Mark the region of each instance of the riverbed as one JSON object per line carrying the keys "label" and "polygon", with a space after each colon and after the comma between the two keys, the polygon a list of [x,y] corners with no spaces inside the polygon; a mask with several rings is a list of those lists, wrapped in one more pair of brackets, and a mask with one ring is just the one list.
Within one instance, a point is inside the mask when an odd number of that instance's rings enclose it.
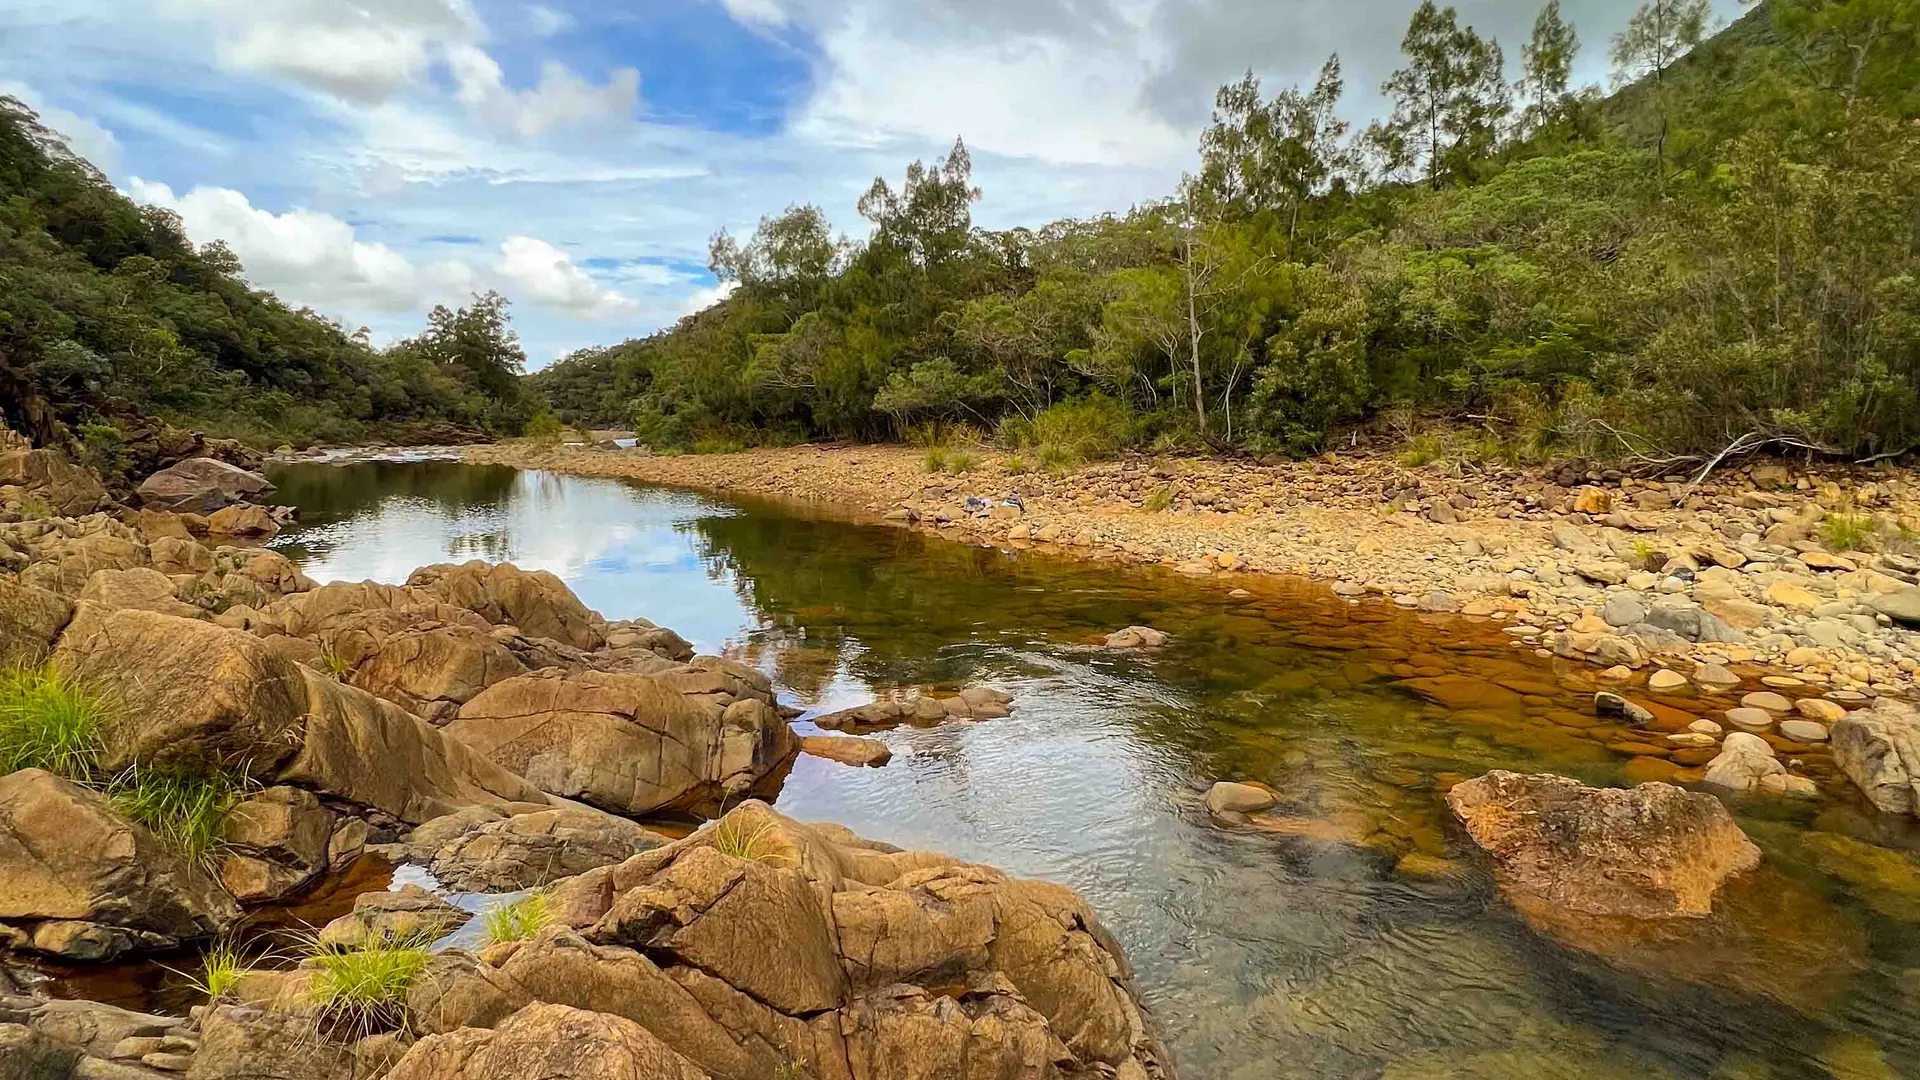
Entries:
{"label": "riverbed", "polygon": [[[895,758],[878,770],[801,757],[774,802],[799,820],[831,820],[891,844],[942,851],[1077,888],[1124,945],[1144,997],[1187,1077],[1251,1079],[1278,1077],[1890,1077],[1920,1074],[1920,884],[1910,830],[1869,814],[1817,753],[1801,764],[1827,794],[1815,801],[1737,800],[1732,806],[1768,862],[1721,894],[1716,915],[1649,936],[1610,927],[1590,934],[1540,932],[1506,905],[1444,809],[1446,787],[1492,768],[1555,771],[1596,783],[1624,783],[1671,763],[1591,715],[1595,669],[1536,658],[1490,624],[1345,600],[1307,582],[1194,580],[1164,570],[964,546],[900,529],[838,521],[783,505],[446,460],[281,466],[278,498],[301,508],[301,526],[275,543],[315,579],[400,581],[421,564],[481,558],[553,571],[607,618],[645,617],[772,675],[785,702],[816,716],[896,686],[988,684],[1014,694],[1013,717],[883,732]],[[1215,779],[1259,780],[1285,796],[1268,829],[1229,831],[1210,825],[1199,798]],[[1094,646],[1108,630],[1150,624],[1174,635],[1164,650],[1113,653]],[[1727,700],[1680,698],[1664,705],[1710,716]]]}

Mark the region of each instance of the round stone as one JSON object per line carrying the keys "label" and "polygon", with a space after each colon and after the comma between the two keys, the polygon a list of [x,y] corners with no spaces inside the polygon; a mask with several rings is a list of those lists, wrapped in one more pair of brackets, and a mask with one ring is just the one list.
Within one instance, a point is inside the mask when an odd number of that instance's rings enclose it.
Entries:
{"label": "round stone", "polygon": [[1667,735],[1667,741],[1671,746],[1696,748],[1714,746],[1718,741],[1714,735],[1688,731]]}
{"label": "round stone", "polygon": [[1672,691],[1690,686],[1689,681],[1679,673],[1668,669],[1660,669],[1651,674],[1647,684],[1650,689],[1656,691]]}
{"label": "round stone", "polygon": [[1768,691],[1757,691],[1745,695],[1741,701],[1742,708],[1762,709],[1772,712],[1783,713],[1793,711],[1792,701],[1782,695]]}
{"label": "round stone", "polygon": [[1857,690],[1847,689],[1836,689],[1827,692],[1824,696],[1828,699],[1844,705],[1855,705],[1864,704],[1872,699],[1868,695]]}
{"label": "round stone", "polygon": [[1688,730],[1696,733],[1710,735],[1719,735],[1723,730],[1722,725],[1710,720],[1702,718],[1695,720],[1688,725]]}
{"label": "round stone", "polygon": [[1797,742],[1810,743],[1827,741],[1828,736],[1827,728],[1822,724],[1811,720],[1801,719],[1789,719],[1781,722],[1779,731],[1782,736]]}
{"label": "round stone", "polygon": [[1798,687],[1806,685],[1805,680],[1790,676],[1771,675],[1762,677],[1761,682],[1767,686],[1781,689]]}
{"label": "round stone", "polygon": [[1693,674],[1693,681],[1703,686],[1714,687],[1726,687],[1737,686],[1740,682],[1740,678],[1723,665],[1709,662],[1698,665]]}
{"label": "round stone", "polygon": [[1799,714],[1807,719],[1829,724],[1837,721],[1845,716],[1846,710],[1838,703],[1820,698],[1806,698],[1795,701],[1794,707]]}
{"label": "round stone", "polygon": [[1773,714],[1764,709],[1744,707],[1728,710],[1724,715],[1728,722],[1735,727],[1752,731],[1763,730],[1771,726],[1773,721]]}

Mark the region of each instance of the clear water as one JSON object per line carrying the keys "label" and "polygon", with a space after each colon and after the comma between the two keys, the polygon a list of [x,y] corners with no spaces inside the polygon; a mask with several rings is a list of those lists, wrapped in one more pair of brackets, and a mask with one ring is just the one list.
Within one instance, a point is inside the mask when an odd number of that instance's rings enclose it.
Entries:
{"label": "clear water", "polygon": [[[1535,931],[1501,900],[1440,801],[1450,783],[1495,767],[1548,770],[1618,784],[1628,755],[1608,748],[1631,734],[1593,726],[1590,670],[1534,659],[1485,624],[1348,603],[1302,583],[1192,581],[1164,571],[972,548],[902,530],[830,521],[787,506],[731,501],[616,482],[439,462],[286,466],[273,477],[304,523],[281,543],[317,579],[402,581],[417,565],[479,557],[554,571],[608,618],[643,616],[676,629],[701,648],[762,664],[790,702],[815,712],[861,702],[874,690],[904,684],[988,682],[1016,695],[1012,718],[883,733],[896,757],[880,770],[801,758],[776,803],[801,820],[836,820],[879,840],[942,851],[1076,887],[1123,942],[1144,997],[1188,1078],[1920,1077],[1920,882],[1909,829],[1866,813],[1818,760],[1807,765],[1836,796],[1814,803],[1736,803],[1768,863],[1723,891],[1716,916],[1657,931],[1605,926],[1575,941]],[[1262,780],[1286,795],[1278,829],[1224,832],[1209,825],[1198,798],[1216,778]],[[1408,692],[1400,678],[1462,673],[1495,688],[1448,709]],[[1176,642],[1156,655],[1100,652],[1090,642],[1133,622],[1171,631]],[[1726,701],[1670,701],[1702,715]]]}

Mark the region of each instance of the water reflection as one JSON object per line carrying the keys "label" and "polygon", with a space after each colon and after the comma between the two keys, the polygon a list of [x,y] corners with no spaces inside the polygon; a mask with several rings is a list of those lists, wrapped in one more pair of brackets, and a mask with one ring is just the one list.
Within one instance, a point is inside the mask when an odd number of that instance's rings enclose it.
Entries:
{"label": "water reflection", "polygon": [[[1266,582],[1244,599],[1167,573],[968,548],[899,530],[850,526],[756,503],[735,504],[609,482],[442,465],[350,466],[322,479],[291,468],[275,477],[310,526],[289,540],[314,577],[400,580],[416,565],[477,552],[555,571],[608,617],[643,615],[680,630],[705,649],[729,648],[777,676],[789,701],[817,711],[859,703],[877,687],[986,681],[1015,693],[1012,719],[886,732],[894,763],[865,770],[802,757],[778,797],[782,810],[907,846],[935,848],[1078,888],[1122,939],[1142,987],[1189,1077],[1653,1077],[1776,1078],[1920,1075],[1920,871],[1902,850],[1913,838],[1840,797],[1814,804],[1740,803],[1736,808],[1769,862],[1726,892],[1719,912],[1647,940],[1619,933],[1586,940],[1540,932],[1499,898],[1446,816],[1439,794],[1456,779],[1494,767],[1551,769],[1603,783],[1625,780],[1624,732],[1589,716],[1590,671],[1519,657],[1503,637],[1459,620],[1344,604],[1319,590]],[[1286,795],[1274,832],[1221,832],[1206,825],[1197,795],[1215,777],[1262,779]],[[1102,632],[1137,622],[1177,635],[1160,653],[1112,653],[1090,647]]]}

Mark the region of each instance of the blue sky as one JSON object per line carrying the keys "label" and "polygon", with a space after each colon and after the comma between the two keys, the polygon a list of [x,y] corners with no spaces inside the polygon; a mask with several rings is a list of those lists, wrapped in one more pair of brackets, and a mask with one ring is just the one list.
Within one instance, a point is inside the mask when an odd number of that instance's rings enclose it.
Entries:
{"label": "blue sky", "polygon": [[[891,177],[965,136],[985,195],[975,221],[996,228],[1111,210],[1167,195],[1189,163],[1215,87],[1250,67],[1271,86],[1310,79],[1330,51],[1342,54],[1349,88],[1343,111],[1360,121],[1382,110],[1376,87],[1397,64],[1396,46],[1416,0],[558,0],[538,4],[485,0],[9,0],[0,10],[0,91],[23,98],[133,198],[180,212],[194,241],[226,240],[256,283],[387,341],[417,331],[429,306],[495,287],[507,296],[534,367],[575,348],[646,333],[717,298],[705,265],[707,239],[722,226],[744,236],[759,218],[800,202],[818,203],[838,229],[861,235],[853,204],[876,175]],[[1585,43],[1578,74],[1604,80],[1606,41],[1626,24],[1629,0],[1562,0]],[[1460,17],[1503,41],[1512,68],[1538,6],[1536,0],[1468,0]],[[1734,18],[1738,4],[1718,0],[1716,12]]]}

